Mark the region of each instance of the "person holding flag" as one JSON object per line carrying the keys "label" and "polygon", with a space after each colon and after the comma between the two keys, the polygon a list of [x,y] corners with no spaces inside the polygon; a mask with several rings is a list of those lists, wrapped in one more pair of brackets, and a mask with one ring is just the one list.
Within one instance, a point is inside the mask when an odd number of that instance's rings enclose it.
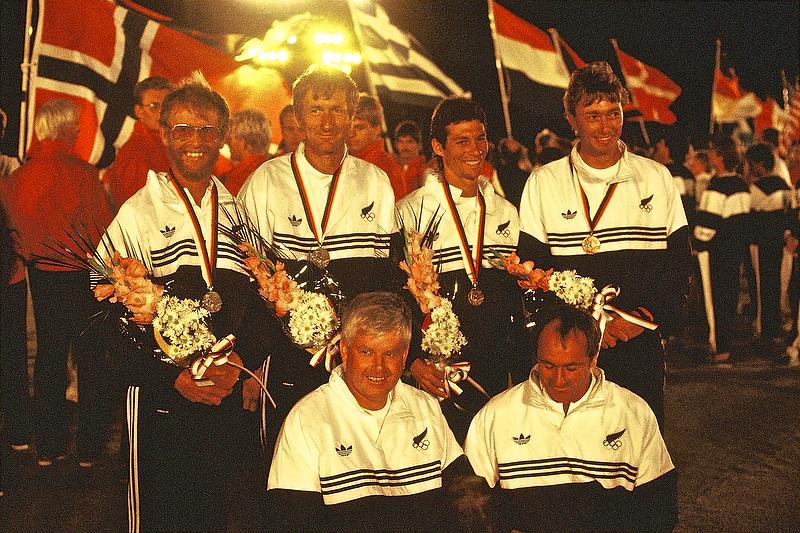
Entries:
{"label": "person holding flag", "polygon": [[663,431],[664,351],[660,339],[678,326],[687,287],[690,252],[686,217],[670,172],[663,165],[631,153],[620,139],[628,94],[607,62],[595,62],[573,72],[563,99],[565,116],[580,140],[569,155],[535,170],[528,180],[522,198],[520,212],[521,227],[519,257],[533,259],[539,268],[574,269],[579,275],[593,278],[597,287],[613,284],[622,289],[614,305],[659,327],[651,331],[617,316],[606,325],[598,364],[611,380],[631,390],[646,400],[656,415]]}

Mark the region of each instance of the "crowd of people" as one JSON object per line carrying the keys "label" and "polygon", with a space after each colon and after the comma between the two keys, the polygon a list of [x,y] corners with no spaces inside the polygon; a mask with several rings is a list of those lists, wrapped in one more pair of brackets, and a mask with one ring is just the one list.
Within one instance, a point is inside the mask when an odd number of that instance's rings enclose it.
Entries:
{"label": "crowd of people", "polygon": [[[128,468],[129,531],[226,531],[225,493],[236,479],[263,510],[258,529],[265,531],[671,531],[677,523],[676,471],[664,442],[665,340],[683,329],[687,291],[702,291],[711,363],[730,359],[741,277],[750,273],[756,333],[785,343],[781,298],[795,309],[787,263],[797,246],[798,224],[793,182],[774,145],[759,142],[743,151],[730,137],[715,136],[707,148],[689,151],[682,171],[661,139],[648,154],[621,141],[627,92],[607,63],[597,62],[573,72],[563,100],[565,117],[576,135],[572,143],[545,129],[536,135],[532,149],[509,137],[490,149],[485,112],[469,97],[445,97],[433,111],[429,128],[432,158],[426,159],[421,126],[406,120],[393,129],[394,154],[386,151],[382,105],[339,69],[312,65],[293,83],[293,103],[281,112],[278,152],[269,154],[274,129],[264,114],[251,108],[231,112],[225,100],[202,80],[145,79],[136,85],[133,134],[104,173],[72,155],[81,111],[66,99],[46,102],[35,113],[36,140],[23,163],[4,157],[0,200],[3,443],[20,455],[34,448],[39,467],[47,469],[67,456],[66,361],[71,351],[79,373],[77,463],[88,470],[101,458],[114,406],[124,404],[126,427],[122,447]],[[154,336],[135,337],[121,303],[98,302],[91,291],[96,283],[83,263],[65,262],[64,244],[82,243],[108,261],[113,251],[136,256],[168,294],[200,301],[214,337],[236,336],[223,361],[203,368],[170,364]],[[323,348],[329,365],[314,362],[264,297],[243,252],[242,227],[254,232],[272,267],[292,275],[278,293],[296,284],[327,296],[339,316],[339,336]],[[426,297],[448,300],[467,342],[447,364],[436,363],[423,339],[432,320],[400,263],[416,253],[414,235],[422,236],[435,272]],[[521,288],[505,263],[516,254],[527,272],[575,271],[594,280],[595,287],[615,286],[614,309],[599,315],[563,302],[554,303]],[[38,336],[32,399],[27,375],[26,308],[29,286]],[[13,486],[0,464],[0,491]],[[219,156],[227,143],[231,165]]]}

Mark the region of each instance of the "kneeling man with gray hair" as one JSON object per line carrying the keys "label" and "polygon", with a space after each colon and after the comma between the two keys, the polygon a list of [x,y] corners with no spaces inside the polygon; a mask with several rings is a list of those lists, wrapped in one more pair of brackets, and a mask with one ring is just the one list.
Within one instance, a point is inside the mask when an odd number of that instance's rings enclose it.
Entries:
{"label": "kneeling man with gray hair", "polygon": [[[450,510],[463,492],[462,480],[472,472],[442,413],[437,400],[427,393],[400,382],[411,338],[411,312],[399,296],[386,292],[361,294],[353,299],[343,312],[340,346],[342,365],[334,369],[328,382],[300,400],[288,414],[278,437],[268,482],[268,527],[277,531],[444,531],[457,528],[450,518]],[[452,490],[458,481],[460,489]]]}
{"label": "kneeling man with gray hair", "polygon": [[546,311],[540,319],[536,347],[537,362],[526,381],[494,397],[473,419],[465,444],[465,451],[474,469],[494,490],[497,531],[671,531],[676,523],[676,473],[652,411],[644,400],[628,390],[606,380],[603,371],[596,366],[601,335],[597,322],[590,314],[568,305],[558,305]]}

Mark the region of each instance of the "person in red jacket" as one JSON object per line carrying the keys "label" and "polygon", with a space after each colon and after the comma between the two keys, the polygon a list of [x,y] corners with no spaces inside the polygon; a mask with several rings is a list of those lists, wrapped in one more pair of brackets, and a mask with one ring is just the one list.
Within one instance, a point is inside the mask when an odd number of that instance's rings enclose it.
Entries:
{"label": "person in red jacket", "polygon": [[382,135],[383,109],[379,101],[373,96],[362,93],[359,97],[358,107],[353,117],[347,142],[347,146],[351,154],[356,157],[376,165],[388,175],[397,201],[409,192],[402,178],[402,169],[396,159],[390,154],[386,152]]}
{"label": "person in red jacket", "polygon": [[230,129],[228,143],[230,149],[233,168],[221,176],[221,179],[231,194],[235,196],[253,171],[270,158],[268,151],[270,145],[271,131],[270,121],[263,112],[251,109],[245,109],[232,114],[229,125]]}
{"label": "person in red jacket", "polygon": [[88,456],[100,451],[98,442],[83,442],[84,428],[91,430],[94,424],[89,420],[98,406],[92,404],[94,380],[83,378],[83,370],[93,370],[96,335],[83,335],[92,302],[88,271],[54,265],[47,261],[60,259],[49,246],[71,243],[68,233],[77,229],[91,242],[98,242],[102,230],[110,221],[111,215],[99,178],[98,169],[72,154],[78,132],[79,109],[72,101],[58,99],[45,102],[37,112],[34,122],[34,131],[39,142],[30,150],[25,164],[9,176],[6,185],[6,201],[12,226],[17,230],[19,251],[28,262],[28,273],[37,333],[37,352],[34,372],[35,432],[39,466],[48,466],[66,454],[68,425],[65,395],[67,384],[66,363],[70,345],[75,344],[73,352],[77,358],[79,377],[79,454]]}
{"label": "person in red jacket", "polygon": [[401,167],[403,181],[407,192],[412,192],[424,184],[425,175],[428,168],[425,156],[422,152],[422,133],[419,126],[414,121],[406,120],[396,126],[394,132],[394,143],[397,154],[397,160]]}
{"label": "person in red jacket", "polygon": [[131,135],[125,144],[119,148],[114,161],[104,174],[103,181],[109,189],[113,200],[115,210],[137,191],[144,186],[148,170],[159,172],[169,170],[169,160],[159,132],[159,121],[161,106],[164,98],[172,89],[171,81],[155,75],[137,83],[134,89],[134,112],[137,119]]}

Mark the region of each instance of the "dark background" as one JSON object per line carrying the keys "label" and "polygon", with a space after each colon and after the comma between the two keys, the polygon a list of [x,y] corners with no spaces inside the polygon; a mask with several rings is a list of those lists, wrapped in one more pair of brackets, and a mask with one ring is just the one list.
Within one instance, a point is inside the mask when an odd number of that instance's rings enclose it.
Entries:
{"label": "dark background", "polygon": [[[701,1],[614,1],[500,0],[503,6],[544,30],[553,26],[584,60],[607,60],[620,73],[609,38],[616,37],[622,50],[663,71],[682,87],[683,93],[672,106],[679,124],[667,127],[646,123],[651,136],[664,135],[679,142],[701,142],[707,136],[716,38],[722,38],[723,64],[735,67],[743,89],[755,92],[761,99],[771,96],[782,105],[780,72],[783,68],[791,81],[797,78],[800,52],[800,1]],[[484,106],[488,116],[490,138],[497,139],[505,134],[487,15],[487,3],[482,0],[380,0],[394,25],[415,35],[436,63]],[[341,0],[316,1],[308,0],[138,0],[139,4],[162,11],[181,25],[211,33],[238,33],[262,36],[273,20],[308,11],[341,20],[344,25],[350,25],[346,3]],[[10,129],[2,145],[5,153],[15,152],[20,92],[20,74],[25,6],[24,1],[0,0],[0,61],[3,65],[0,104],[10,116]],[[531,119],[524,106],[513,106],[512,123],[515,136],[528,145],[538,129],[548,126],[567,134],[565,122],[542,123]],[[394,108],[386,109],[390,127],[401,118]],[[511,87],[512,102],[525,99],[523,89]],[[638,135],[638,124],[625,127],[628,135]],[[353,73],[364,88],[362,72]]]}

